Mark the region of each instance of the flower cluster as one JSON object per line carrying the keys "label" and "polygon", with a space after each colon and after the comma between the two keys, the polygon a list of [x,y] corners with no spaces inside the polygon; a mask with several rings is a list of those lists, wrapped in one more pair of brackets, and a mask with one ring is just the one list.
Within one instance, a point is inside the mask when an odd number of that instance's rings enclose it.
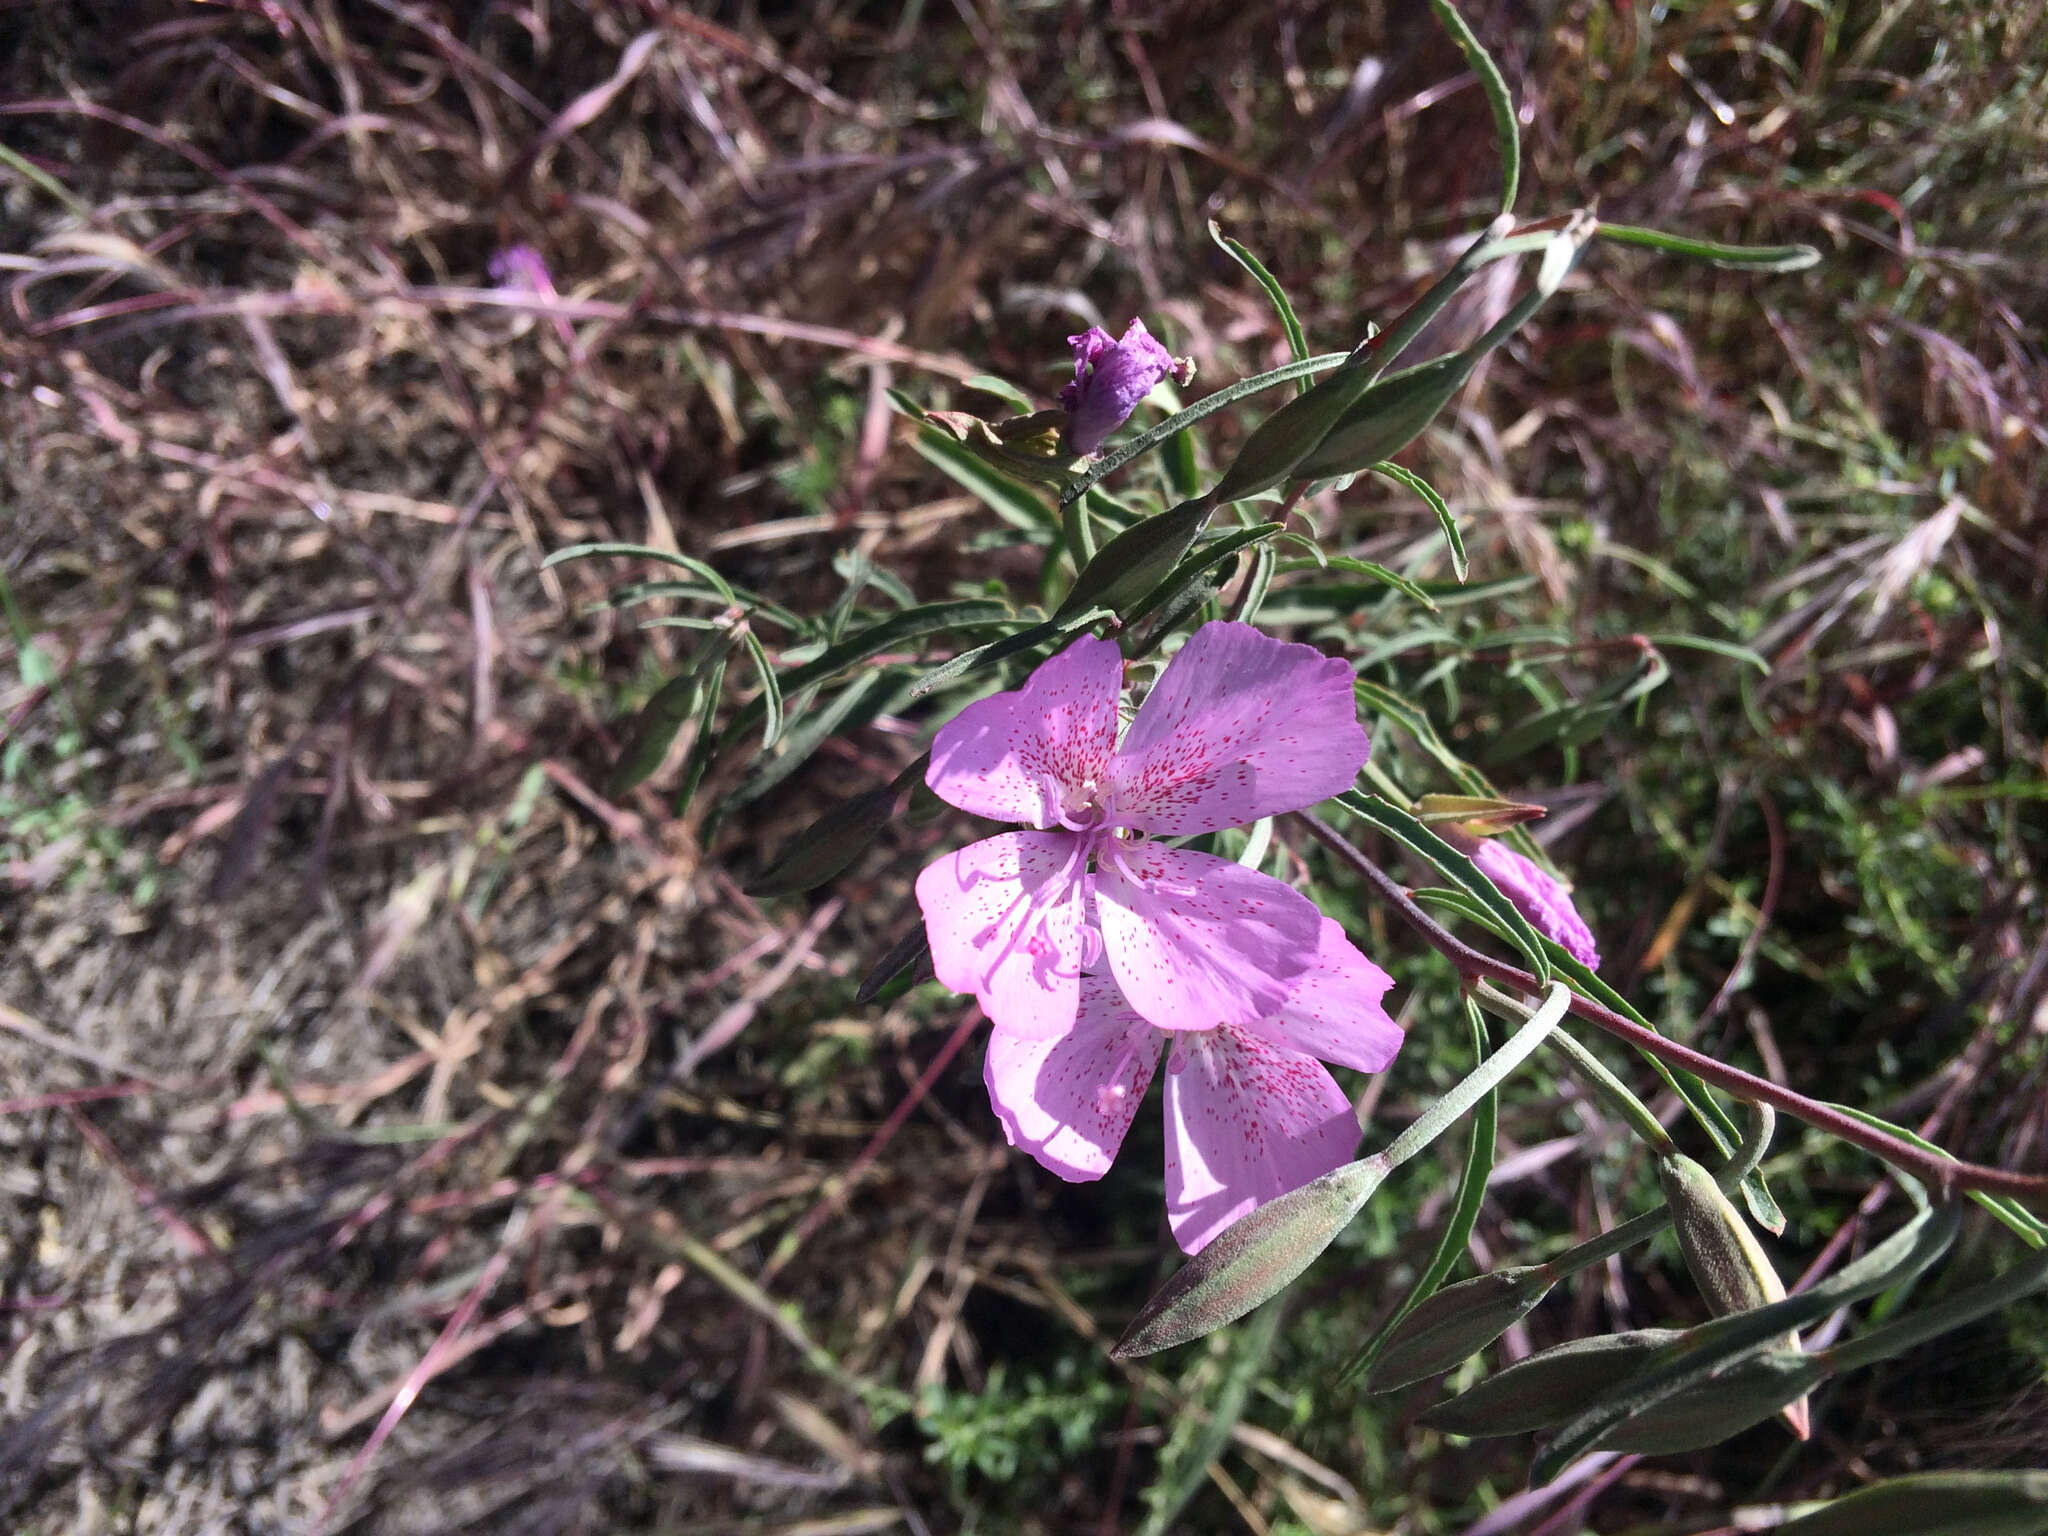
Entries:
{"label": "flower cluster", "polygon": [[[926,866],[916,883],[937,979],[978,999],[993,1023],[984,1078],[1009,1139],[1066,1180],[1099,1179],[1111,1165],[1166,1048],[1167,1190],[1170,1227],[1190,1254],[1250,1209],[1343,1164],[1355,1149],[1359,1129],[1349,1101],[1321,1062],[1378,1072],[1391,1063],[1403,1035],[1382,1004],[1391,979],[1292,886],[1230,860],[1164,843],[1308,807],[1350,787],[1369,754],[1346,663],[1238,623],[1216,622],[1190,636],[1120,733],[1123,658],[1113,642],[1085,637],[1038,668],[1022,688],[974,702],[937,732],[926,782],[940,798],[965,812],[1029,827],[979,840]],[[1555,887],[1503,881],[1516,903],[1576,915]]]}
{"label": "flower cluster", "polygon": [[1168,1042],[1168,1202],[1175,1237],[1192,1253],[1244,1212],[1344,1162],[1359,1134],[1349,1102],[1319,1060],[1375,1071],[1388,1065],[1402,1037],[1380,1002],[1391,982],[1307,898],[1280,881],[1225,859],[1162,843],[1306,807],[1350,787],[1370,748],[1356,717],[1350,668],[1304,645],[1281,643],[1244,624],[1210,623],[1185,642],[1119,739],[1122,655],[1114,643],[1086,637],[1039,668],[1022,689],[973,703],[937,733],[927,783],[960,809],[1032,828],[991,837],[934,861],[916,883],[939,980],[976,996],[994,1023],[985,1072],[992,1100],[1012,1140],[1066,1179],[1098,1179],[1112,1162]]}

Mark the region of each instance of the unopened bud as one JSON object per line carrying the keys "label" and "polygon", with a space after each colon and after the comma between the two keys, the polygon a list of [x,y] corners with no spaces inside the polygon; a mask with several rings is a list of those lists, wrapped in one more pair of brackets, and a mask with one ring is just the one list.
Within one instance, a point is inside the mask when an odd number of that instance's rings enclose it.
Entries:
{"label": "unopened bud", "polygon": [[1436,826],[1448,825],[1474,836],[1492,836],[1515,825],[1544,817],[1546,807],[1488,797],[1430,793],[1420,796],[1413,807],[1416,817],[1427,825]]}
{"label": "unopened bud", "polygon": [[1886,1536],[2044,1536],[2048,1531],[2048,1470],[1935,1473],[1905,1477],[1864,1488],[1780,1528],[1779,1536],[1869,1536],[1880,1531]]}
{"label": "unopened bud", "polygon": [[1429,1428],[1472,1437],[1518,1434],[1545,1428],[1575,1416],[1638,1369],[1656,1351],[1683,1337],[1678,1330],[1645,1329],[1567,1342],[1533,1354],[1424,1414],[1419,1422]]}
{"label": "unopened bud", "polygon": [[[1755,1235],[1707,1169],[1689,1157],[1675,1153],[1658,1159],[1659,1177],[1687,1267],[1711,1309],[1719,1316],[1752,1310],[1786,1298],[1782,1280]],[[1810,1418],[1803,1398],[1786,1406],[1783,1415],[1797,1437],[1804,1440],[1810,1434]],[[1785,1335],[1781,1347],[1795,1353],[1800,1347],[1796,1332]]]}
{"label": "unopened bud", "polygon": [[1556,1279],[1546,1266],[1521,1266],[1497,1271],[1440,1289],[1418,1305],[1400,1322],[1366,1376],[1367,1388],[1375,1393],[1392,1390],[1454,1367],[1496,1339],[1543,1300]]}
{"label": "unopened bud", "polygon": [[1796,1350],[1771,1350],[1741,1358],[1716,1375],[1631,1414],[1595,1442],[1598,1449],[1650,1455],[1672,1454],[1717,1444],[1796,1403],[1803,1409],[1805,1393],[1828,1372],[1825,1364]]}

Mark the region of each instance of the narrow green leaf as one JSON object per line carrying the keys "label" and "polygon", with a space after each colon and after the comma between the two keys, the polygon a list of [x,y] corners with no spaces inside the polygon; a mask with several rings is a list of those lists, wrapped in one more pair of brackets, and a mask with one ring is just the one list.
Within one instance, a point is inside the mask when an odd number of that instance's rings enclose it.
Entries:
{"label": "narrow green leaf", "polygon": [[1514,104],[1501,71],[1449,0],[1429,0],[1433,12],[1478,76],[1493,116],[1504,173],[1499,212],[1510,214],[1517,199],[1519,183],[1519,135]]}
{"label": "narrow green leaf", "polygon": [[1390,835],[1437,868],[1456,885],[1471,894],[1489,910],[1510,935],[1540,983],[1549,983],[1551,962],[1542,939],[1521,913],[1466,856],[1413,816],[1376,795],[1369,795],[1353,790],[1336,796],[1336,803]]}
{"label": "narrow green leaf", "polygon": [[[1345,556],[1329,556],[1320,568],[1363,575],[1370,580],[1394,589],[1433,612],[1440,611],[1437,603],[1428,591],[1416,582],[1378,563]],[[1315,561],[1286,562],[1280,569],[1282,574],[1316,567]]]}
{"label": "narrow green leaf", "polygon": [[759,639],[749,630],[744,630],[741,637],[762,686],[760,701],[764,715],[762,750],[772,748],[780,738],[784,727],[784,701],[773,667]]}
{"label": "narrow green leaf", "polygon": [[874,965],[855,993],[854,1003],[864,1006],[874,1001],[891,981],[929,955],[929,940],[921,919],[915,926],[892,945]]}
{"label": "narrow green leaf", "polygon": [[1443,497],[1421,477],[1397,464],[1383,460],[1369,466],[1371,472],[1400,483],[1418,495],[1428,506],[1438,521],[1450,553],[1454,575],[1459,582],[1464,582],[1468,574],[1469,566],[1465,547],[1454,516]]}
{"label": "narrow green leaf", "polygon": [[719,822],[734,810],[758,800],[780,786],[833,737],[863,725],[905,703],[910,685],[902,672],[875,669],[857,677],[827,703],[804,714],[790,729],[780,751],[757,762],[751,775],[722,802],[717,813]]}
{"label": "narrow green leaf", "polygon": [[838,803],[793,838],[767,870],[748,885],[749,894],[761,897],[792,895],[815,889],[840,875],[867,849],[890,819],[898,795],[893,786],[860,793]]}
{"label": "narrow green leaf", "polygon": [[1133,525],[1109,541],[1082,569],[1054,617],[1056,621],[1088,608],[1107,608],[1122,612],[1125,606],[1151,593],[1185,556],[1211,516],[1212,502],[1197,498]]}
{"label": "narrow green leaf", "polygon": [[922,676],[903,701],[908,703],[960,677],[1045,642],[1062,640],[1113,614],[1108,608],[1095,607],[1063,618],[1056,616],[1030,628],[965,652]]}
{"label": "narrow green leaf", "polygon": [[[1375,380],[1330,421],[1322,434],[1288,468],[1288,473],[1303,480],[1322,480],[1365,471],[1388,459],[1419,437],[1463,386],[1484,353],[1479,348],[1439,357]],[[1322,383],[1334,384],[1338,375]]]}
{"label": "narrow green leaf", "polygon": [[1028,415],[1038,410],[1035,402],[1019,388],[999,377],[986,374],[977,374],[961,380],[965,387],[994,395],[1015,406],[1023,413]]}
{"label": "narrow green leaf", "polygon": [[2002,1470],[1942,1472],[1912,1475],[1871,1484],[1778,1528],[1777,1536],[1968,1536],[2048,1536],[2048,1470]]}
{"label": "narrow green leaf", "polygon": [[715,568],[700,560],[676,552],[639,544],[616,542],[593,542],[571,546],[551,553],[541,562],[544,569],[575,560],[600,556],[625,556],[652,560],[692,572],[722,593],[728,602],[735,600],[732,588]]}
{"label": "narrow green leaf", "polygon": [[730,652],[729,646],[720,651],[709,667],[696,726],[696,735],[685,763],[676,803],[676,817],[685,815],[716,750],[716,740],[711,727],[719,703]]}
{"label": "narrow green leaf", "polygon": [[1435,1430],[1476,1438],[1516,1434],[1543,1429],[1582,1412],[1602,1394],[1682,1336],[1676,1329],[1644,1329],[1569,1341],[1532,1354],[1423,1414],[1419,1422]]}
{"label": "narrow green leaf", "polygon": [[[1670,1067],[1649,1053],[1638,1053],[1686,1103],[1693,1116],[1723,1157],[1731,1155],[1743,1139],[1734,1121],[1697,1075]],[[1565,977],[1578,992],[1606,1006],[1653,1033],[1662,1032],[1615,989],[1553,941],[1544,940],[1553,970]],[[1758,1170],[1752,1168],[1744,1177],[1739,1189],[1754,1220],[1774,1235],[1783,1233],[1786,1220]]]}
{"label": "narrow green leaf", "polygon": [[1654,646],[1661,648],[1698,650],[1723,656],[1753,667],[1767,675],[1772,671],[1769,661],[1752,649],[1735,643],[1689,634],[1656,633],[1644,637]]}
{"label": "narrow green leaf", "polygon": [[1601,222],[1598,231],[1599,237],[1622,243],[1713,262],[1718,265],[1767,272],[1794,272],[1818,264],[1822,254],[1813,246],[1802,244],[1766,247],[1730,245],[1633,226]]}
{"label": "narrow green leaf", "polygon": [[723,658],[736,638],[730,625],[705,638],[687,663],[684,671],[664,684],[639,711],[625,734],[618,761],[607,783],[607,794],[616,799],[644,782],[660,768],[683,725],[699,712],[704,684],[702,673],[716,661],[722,674]]}
{"label": "narrow green leaf", "polygon": [[1125,623],[1133,624],[1164,607],[1205,574],[1249,545],[1260,543],[1284,531],[1282,523],[1264,523],[1234,530],[1205,544],[1184,559],[1147,595],[1122,610]]}
{"label": "narrow green leaf", "polygon": [[1212,240],[1243,267],[1266,292],[1279,317],[1293,357],[1298,361],[1305,361],[1310,356],[1304,333],[1284,288],[1254,253],[1236,239],[1224,235],[1218,223],[1210,219],[1208,227]]}
{"label": "narrow green leaf", "polygon": [[[2035,1249],[2048,1245],[2048,1225],[2010,1197],[1989,1195],[1981,1191],[1970,1191],[1968,1196]],[[1832,1102],[1829,1107],[1902,1139],[1923,1150],[1953,1161],[1953,1154],[1908,1128],[1889,1121],[1854,1106]]]}
{"label": "narrow green leaf", "polygon": [[1345,361],[1348,354],[1336,353],[1320,355],[1273,369],[1218,390],[1160,422],[1091,464],[1068,483],[1061,495],[1061,502],[1076,500],[1100,480],[1200,420],[1241,400],[1278,384],[1334,368]]}

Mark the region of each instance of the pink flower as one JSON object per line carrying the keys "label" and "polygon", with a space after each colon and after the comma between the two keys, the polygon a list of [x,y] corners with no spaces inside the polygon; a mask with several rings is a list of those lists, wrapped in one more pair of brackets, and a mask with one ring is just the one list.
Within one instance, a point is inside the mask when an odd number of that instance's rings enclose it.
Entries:
{"label": "pink flower", "polygon": [[1075,357],[1075,377],[1062,391],[1061,403],[1070,415],[1066,431],[1067,446],[1076,454],[1094,454],[1106,438],[1129,417],[1139,402],[1163,379],[1171,375],[1184,384],[1193,378],[1193,362],[1175,358],[1150,334],[1141,319],[1132,318],[1120,342],[1098,326],[1067,338]]}
{"label": "pink flower", "polygon": [[1048,1039],[996,1024],[986,1053],[985,1082],[1009,1140],[1064,1180],[1094,1181],[1109,1169],[1154,1074],[1162,1039],[1172,1042],[1165,1089],[1167,1202],[1170,1225],[1183,1250],[1193,1254],[1244,1213],[1345,1163],[1355,1150],[1360,1131],[1350,1103],[1320,1060],[1377,1072],[1392,1062],[1403,1034],[1381,1005],[1391,979],[1350,945],[1338,923],[1322,920],[1314,965],[1298,980],[1293,996],[1272,1014],[1245,1024],[1164,1032],[1135,1011],[1107,977],[1083,977],[1077,1019],[1068,1034]]}
{"label": "pink flower", "polygon": [[1461,836],[1456,839],[1481,870],[1538,931],[1555,942],[1583,964],[1597,970],[1601,957],[1593,934],[1576,909],[1567,888],[1533,861],[1506,845],[1491,839],[1473,839]]}
{"label": "pink flower", "polygon": [[1118,743],[1122,658],[1114,643],[1086,637],[1040,666],[1021,690],[994,695],[968,706],[937,732],[926,782],[940,798],[970,813],[1031,826],[980,841],[927,865],[915,884],[939,981],[973,995],[999,1027],[1040,1038],[1061,1034],[1075,1021],[1081,974],[1104,960],[1133,1009],[1163,1029],[1203,1029],[1251,1023],[1277,1011],[1315,954],[1322,916],[1308,899],[1279,881],[1213,855],[1162,846],[1145,836],[1199,834],[1314,804],[1350,786],[1370,749],[1356,718],[1351,669],[1305,645],[1281,643],[1242,623],[1207,623],[1183,645]]}

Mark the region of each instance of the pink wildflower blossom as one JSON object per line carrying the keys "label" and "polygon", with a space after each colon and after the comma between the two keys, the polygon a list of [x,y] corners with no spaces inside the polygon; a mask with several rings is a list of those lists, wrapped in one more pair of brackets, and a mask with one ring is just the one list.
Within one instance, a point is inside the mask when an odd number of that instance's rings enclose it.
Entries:
{"label": "pink wildflower blossom", "polygon": [[1023,688],[977,701],[937,732],[926,782],[939,797],[964,811],[1033,827],[976,842],[925,867],[916,884],[938,980],[974,996],[997,1025],[1039,1038],[1061,1035],[1076,1018],[1081,974],[1103,960],[1137,1013],[1168,1030],[1248,1024],[1276,1012],[1315,954],[1322,916],[1308,899],[1281,882],[1228,860],[1149,841],[1146,835],[1194,835],[1314,804],[1350,786],[1368,754],[1347,665],[1303,645],[1278,642],[1245,624],[1206,624],[1184,643],[1118,743],[1122,658],[1114,643],[1087,637],[1039,667]]}
{"label": "pink wildflower blossom", "polygon": [[1541,934],[1548,937],[1589,968],[1597,969],[1601,959],[1594,936],[1574,905],[1567,887],[1531,860],[1497,840],[1460,837],[1453,840],[1463,846],[1478,867]]}
{"label": "pink wildflower blossom", "polygon": [[1076,1023],[1066,1035],[1046,1039],[996,1024],[988,1046],[984,1078],[1009,1140],[1064,1180],[1099,1179],[1111,1165],[1155,1071],[1162,1039],[1172,1043],[1165,1089],[1167,1202],[1170,1226],[1182,1248],[1191,1255],[1244,1213],[1347,1162],[1360,1135],[1351,1104],[1320,1061],[1382,1071],[1397,1052],[1403,1034],[1381,1004],[1391,978],[1352,947],[1335,921],[1322,920],[1315,962],[1278,1011],[1250,1023],[1164,1032],[1135,1011],[1107,977],[1083,977]]}
{"label": "pink wildflower blossom", "polygon": [[1098,326],[1067,338],[1075,358],[1075,376],[1062,392],[1061,403],[1070,415],[1066,433],[1068,447],[1076,454],[1091,455],[1131,414],[1139,402],[1168,375],[1185,385],[1193,376],[1193,361],[1173,357],[1148,331],[1141,319],[1133,318],[1119,341]]}

